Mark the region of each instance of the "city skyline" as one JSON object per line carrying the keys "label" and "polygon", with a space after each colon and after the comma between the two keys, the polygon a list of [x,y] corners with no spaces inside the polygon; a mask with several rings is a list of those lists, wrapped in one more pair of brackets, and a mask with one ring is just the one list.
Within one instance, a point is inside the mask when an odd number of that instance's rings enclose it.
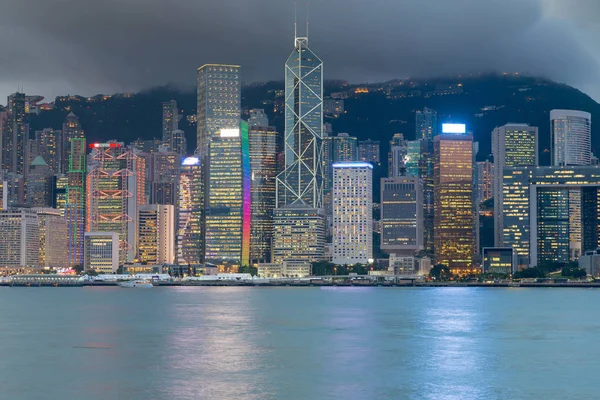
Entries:
{"label": "city skyline", "polygon": [[[574,110],[554,109],[549,111],[552,160],[556,168],[548,173],[538,167],[538,129],[525,123],[500,126],[491,131],[492,155],[482,172],[476,158],[479,147],[467,122],[427,107],[413,110],[415,141],[403,130],[390,136],[386,177],[381,178],[381,204],[373,205],[373,169],[382,177],[380,141],[362,140],[343,131],[335,131],[331,121],[347,113],[345,98],[370,92],[369,87],[360,87],[324,96],[324,63],[309,46],[308,23],[304,36],[298,36],[295,23],[294,48],[284,64],[285,84],[280,105],[284,129],[280,136],[269,124],[269,114],[263,109],[242,109],[242,66],[235,64],[205,64],[197,69],[196,148],[193,156],[185,151],[185,137],[178,124],[183,117],[176,100],[161,100],[161,126],[152,139],[126,143],[114,140],[89,144],[90,152],[85,156],[85,135],[76,115],[70,111],[60,130],[44,128],[31,135],[28,116],[48,109],[37,104],[41,98],[17,92],[8,96],[8,108],[1,113],[3,177],[2,182],[2,207],[54,208],[66,227],[70,267],[81,261],[82,247],[85,270],[91,266],[87,247],[101,243],[87,240],[78,227],[84,219],[86,233],[96,233],[105,244],[110,232],[118,234],[118,264],[147,263],[209,268],[228,273],[253,267],[311,275],[311,263],[327,261],[340,265],[375,264],[373,231],[379,234],[378,264],[382,259],[394,273],[427,272],[427,265],[446,265],[454,275],[476,274],[481,264],[480,205],[494,197],[495,247],[511,245],[521,266],[536,267],[538,262],[574,262],[599,241],[592,228],[599,211],[594,206],[598,194],[568,180],[558,184],[548,180],[568,174],[571,166],[586,166],[594,179],[597,166],[591,150],[591,113]],[[463,94],[463,84],[435,84],[425,97]],[[405,83],[395,82],[386,91],[388,98],[416,95],[396,90]],[[514,221],[515,209],[528,218],[528,227]],[[111,252],[96,253],[95,258],[114,255],[115,243],[111,236]],[[38,213],[40,239],[44,240],[43,214]],[[485,106],[481,111],[494,111],[505,106]],[[47,265],[47,254],[40,252],[40,264]],[[520,167],[528,167],[530,172],[517,176]],[[372,221],[376,210],[380,210],[380,220]],[[103,265],[115,265],[115,260],[105,260]]]}

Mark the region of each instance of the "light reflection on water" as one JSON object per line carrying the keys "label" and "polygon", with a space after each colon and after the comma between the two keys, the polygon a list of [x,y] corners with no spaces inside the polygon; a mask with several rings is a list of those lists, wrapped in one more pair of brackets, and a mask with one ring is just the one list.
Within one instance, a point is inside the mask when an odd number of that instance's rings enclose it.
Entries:
{"label": "light reflection on water", "polygon": [[0,382],[3,398],[170,399],[480,399],[596,398],[598,386],[593,379],[581,379],[595,371],[599,352],[595,343],[600,326],[599,291],[572,289],[382,288],[156,288],[152,290],[126,290],[118,288],[0,288]]}

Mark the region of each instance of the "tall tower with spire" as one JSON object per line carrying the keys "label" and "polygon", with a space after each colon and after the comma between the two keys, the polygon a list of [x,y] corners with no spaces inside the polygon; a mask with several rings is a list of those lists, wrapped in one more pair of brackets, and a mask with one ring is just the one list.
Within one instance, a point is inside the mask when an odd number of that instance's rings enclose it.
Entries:
{"label": "tall tower with spire", "polygon": [[322,255],[325,236],[325,220],[322,208],[323,200],[322,147],[323,129],[323,63],[308,46],[308,22],[306,36],[299,37],[295,26],[294,49],[285,63],[285,169],[277,176],[276,183],[277,208],[274,215],[274,262],[310,262],[319,259]]}
{"label": "tall tower with spire", "polygon": [[277,201],[278,207],[289,205],[301,205],[321,209],[323,188],[322,167],[323,107],[323,63],[308,46],[308,37],[301,37],[295,36],[295,47],[285,64],[285,168],[277,178]]}

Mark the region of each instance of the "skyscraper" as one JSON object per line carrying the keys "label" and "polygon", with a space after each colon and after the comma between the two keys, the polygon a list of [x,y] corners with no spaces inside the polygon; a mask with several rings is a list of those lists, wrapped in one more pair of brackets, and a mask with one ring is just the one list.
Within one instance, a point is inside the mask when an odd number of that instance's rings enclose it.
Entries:
{"label": "skyscraper", "polygon": [[276,206],[275,183],[277,172],[276,158],[277,142],[277,133],[273,127],[263,127],[255,124],[249,131],[249,145],[251,169],[251,231],[250,258],[252,262],[259,262],[263,263],[271,261],[271,250],[273,231],[273,212]]}
{"label": "skyscraper", "polygon": [[36,209],[38,216],[39,240],[39,265],[45,269],[56,269],[68,266],[67,257],[67,223],[65,219],[58,210],[51,208]]}
{"label": "skyscraper", "polygon": [[419,176],[419,165],[421,158],[422,144],[423,140],[417,140],[413,141],[407,141],[407,149],[405,159],[405,167],[407,176]]}
{"label": "skyscraper", "polygon": [[367,139],[368,140],[358,142],[358,155],[359,153],[358,161],[369,162],[374,165],[378,165],[380,162],[380,142]]}
{"label": "skyscraper", "polygon": [[49,167],[42,157],[38,156],[32,163],[29,169],[29,174],[26,183],[26,204],[30,207],[45,207],[50,208],[54,206],[54,194],[56,182],[56,179]]}
{"label": "skyscraper", "polygon": [[147,160],[147,169],[148,173],[147,180],[149,184],[149,204],[176,205],[178,196],[178,187],[179,169],[181,161],[181,156],[176,152],[168,150],[169,149],[162,145],[158,152],[148,153],[144,153]]}
{"label": "skyscraper", "polygon": [[208,154],[208,146],[212,138],[219,135],[221,129],[239,129],[241,104],[241,84],[240,67],[233,65],[207,64],[198,69],[197,78],[197,146],[199,155],[204,156]]}
{"label": "skyscraper", "polygon": [[203,261],[204,255],[202,217],[204,212],[203,191],[203,183],[201,171],[201,162],[199,157],[194,156],[183,159],[181,163],[179,183],[178,214],[177,251],[177,258],[176,263],[180,265],[200,265]]}
{"label": "skyscraper", "polygon": [[290,259],[300,262],[310,262],[322,258],[325,236],[325,216],[322,209],[323,201],[322,141],[323,137],[323,65],[321,60],[309,49],[307,37],[295,37],[295,47],[285,64],[285,127],[284,138],[285,168],[278,176],[276,181],[277,209],[274,215],[274,261],[278,262]]}
{"label": "skyscraper", "polygon": [[549,262],[567,263],[576,260],[587,251],[596,250],[599,246],[599,239],[598,228],[600,224],[599,213],[598,192],[600,188],[600,170],[595,166],[574,166],[567,168],[560,166],[536,168],[529,184],[530,194],[530,235],[531,253],[530,266],[536,266]]}
{"label": "skyscraper", "polygon": [[370,163],[360,162],[333,163],[333,262],[337,264],[346,264],[351,265],[359,263],[366,264],[373,259],[372,237],[372,171],[373,167]]}
{"label": "skyscraper", "polygon": [[323,185],[323,206],[329,221],[328,226],[331,226],[332,206],[332,200],[331,195],[333,183],[333,171],[332,167],[333,163],[342,162],[348,162],[357,161],[357,137],[350,137],[348,133],[340,133],[336,136],[324,136],[322,143],[322,163]]}
{"label": "skyscraper", "polygon": [[60,138],[58,142],[58,150],[57,152],[59,160],[59,173],[68,173],[71,147],[71,141],[74,139],[84,139],[85,136],[78,118],[73,112],[70,112],[63,123]]}
{"label": "skyscraper", "polygon": [[538,128],[530,126],[526,124],[508,124],[503,126],[495,128],[492,134],[492,151],[494,159],[495,170],[493,191],[494,195],[494,221],[495,243],[495,247],[503,247],[503,229],[504,225],[503,218],[503,186],[504,168],[510,168],[532,166],[538,166]]}
{"label": "skyscraper", "polygon": [[404,176],[406,177],[382,178],[381,183],[381,206],[380,210],[381,230],[381,250],[394,255],[405,257],[413,257],[424,248],[423,190],[421,181],[418,176]]}
{"label": "skyscraper", "polygon": [[250,115],[248,121],[249,128],[251,129],[254,127],[269,127],[269,120],[263,109],[250,109]]}
{"label": "skyscraper", "polygon": [[26,267],[34,268],[39,266],[40,247],[39,242],[39,225],[37,212],[30,209],[17,208],[0,211],[0,232],[2,232],[2,240],[0,240],[0,266],[5,267],[21,268]]}
{"label": "skyscraper", "polygon": [[435,263],[447,265],[454,273],[463,274],[471,271],[475,248],[473,206],[473,155],[472,135],[463,135],[444,134],[434,137],[434,241]]}
{"label": "skyscraper", "polygon": [[332,158],[334,163],[339,162],[353,161],[357,161],[358,154],[357,151],[357,138],[351,136],[347,133],[340,133],[335,137],[333,139],[333,156]]}
{"label": "skyscraper", "polygon": [[92,144],[91,162],[88,167],[87,184],[87,232],[115,232],[119,234],[120,258],[121,263],[133,261],[137,253],[137,238],[136,221],[138,206],[145,203],[145,166],[144,159],[140,157],[131,149],[124,148],[122,143],[110,142]]}
{"label": "skyscraper", "polygon": [[175,210],[173,205],[166,205],[151,204],[138,206],[137,228],[138,226],[138,259],[151,265],[170,264],[174,264],[175,254]]}
{"label": "skyscraper", "polygon": [[185,132],[180,129],[176,129],[171,132],[171,149],[172,151],[181,155],[185,155],[187,151],[187,140],[185,136]]}
{"label": "skyscraper", "polygon": [[54,130],[50,128],[46,128],[41,131],[36,131],[35,133],[37,145],[37,150],[36,154],[29,154],[29,159],[32,160],[37,156],[41,156],[47,164],[54,175],[60,173],[60,156],[59,152],[60,148],[60,142],[63,132]]}
{"label": "skyscraper", "polygon": [[591,165],[591,114],[587,112],[572,110],[554,110],[550,111],[551,129],[552,166],[566,166],[587,165]]}
{"label": "skyscraper", "polygon": [[170,100],[170,101],[162,103],[162,137],[163,145],[172,151],[173,147],[173,131],[178,130],[178,126],[180,118],[177,106],[177,102],[174,100]]}
{"label": "skyscraper", "polygon": [[3,127],[2,136],[2,169],[21,175],[26,175],[27,172],[25,166],[27,141],[29,137],[29,127],[27,123],[27,116],[25,108],[26,104],[26,94],[17,92],[8,96],[8,107],[6,121]]}
{"label": "skyscraper", "polygon": [[84,236],[86,224],[85,212],[86,208],[85,202],[86,198],[85,190],[86,184],[87,163],[86,150],[86,139],[74,137],[70,141],[69,160],[67,174],[68,183],[66,196],[65,215],[68,226],[68,261],[69,265],[83,265],[84,259]]}
{"label": "skyscraper", "polygon": [[239,66],[208,64],[198,68],[197,84],[198,106],[197,126],[198,140],[197,152],[202,158],[201,166],[204,184],[204,256],[206,262],[218,265],[223,270],[234,270],[249,263],[250,229],[250,166],[247,122],[240,125],[241,80]]}
{"label": "skyscraper", "polygon": [[530,189],[529,185],[535,171],[536,167],[514,167],[505,169],[502,188],[503,192],[502,221],[502,242],[505,247],[511,247],[517,252],[518,264],[520,268],[528,267],[530,263]]}
{"label": "skyscraper", "polygon": [[432,140],[436,136],[438,132],[437,111],[425,107],[423,111],[417,110],[416,113],[416,134],[415,138],[418,139]]}
{"label": "skyscraper", "polygon": [[407,143],[404,138],[403,134],[397,132],[390,141],[390,149],[388,155],[388,177],[393,177],[402,176],[406,174],[405,160],[407,153]]}
{"label": "skyscraper", "polygon": [[285,169],[277,176],[277,198],[279,207],[300,205],[315,208],[321,208],[323,192],[322,159],[323,119],[323,62],[308,48],[308,37],[296,37],[294,50],[285,63]]}
{"label": "skyscraper", "polygon": [[248,126],[243,120],[237,129],[221,129],[219,136],[212,136],[209,146],[209,164],[204,170],[207,174],[207,187],[205,187],[205,227],[204,231],[205,261],[219,266],[222,271],[236,271],[238,266],[249,266],[251,207],[251,186]]}
{"label": "skyscraper", "polygon": [[477,167],[478,171],[477,176],[477,202],[481,203],[490,199],[494,196],[493,192],[494,174],[494,164],[489,161],[484,161],[482,162],[477,162]]}

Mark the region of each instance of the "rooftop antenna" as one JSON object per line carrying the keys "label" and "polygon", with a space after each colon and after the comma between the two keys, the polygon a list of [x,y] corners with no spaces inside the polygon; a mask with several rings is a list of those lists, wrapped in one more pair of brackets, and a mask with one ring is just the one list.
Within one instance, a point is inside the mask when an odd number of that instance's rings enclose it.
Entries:
{"label": "rooftop antenna", "polygon": [[307,1],[306,4],[306,37],[308,40],[309,28],[309,1]]}
{"label": "rooftop antenna", "polygon": [[294,2],[294,46],[296,45],[297,33],[297,4],[298,3]]}

